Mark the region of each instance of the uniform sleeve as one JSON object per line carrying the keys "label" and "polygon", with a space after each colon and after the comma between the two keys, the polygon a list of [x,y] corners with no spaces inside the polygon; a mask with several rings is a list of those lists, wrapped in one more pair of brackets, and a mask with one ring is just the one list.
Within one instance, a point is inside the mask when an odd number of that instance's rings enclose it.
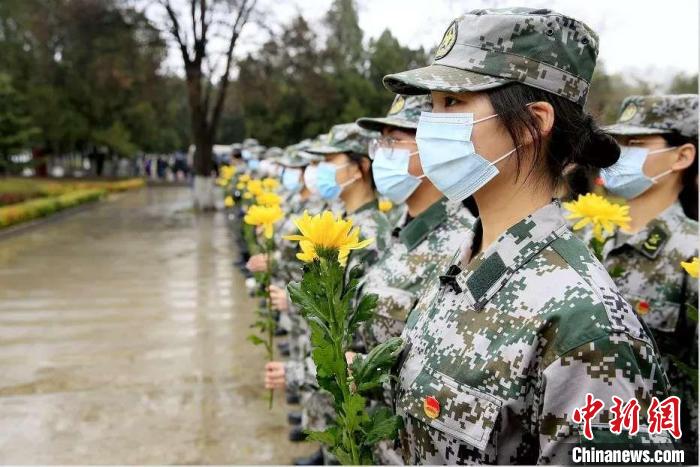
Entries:
{"label": "uniform sleeve", "polygon": [[286,387],[291,389],[295,389],[299,388],[302,384],[305,378],[304,371],[304,362],[294,360],[290,360],[285,362],[284,366],[285,368],[285,379]]}
{"label": "uniform sleeve", "polygon": [[[672,439],[668,434],[650,435],[647,426],[647,411],[653,395],[662,400],[667,396],[668,382],[650,343],[634,339],[626,335],[611,335],[591,341],[566,352],[549,364],[541,376],[534,401],[537,408],[535,432],[539,435],[540,449],[538,463],[553,464],[571,464],[570,453],[575,444],[604,445],[609,448],[611,444],[628,443],[635,445],[666,445],[657,447],[669,447]],[[634,436],[627,436],[627,432],[617,435],[610,431],[608,423],[613,417],[610,410],[613,404],[612,396],[617,396],[625,403],[634,398],[639,402],[639,432]],[[587,393],[603,402],[604,406],[591,421],[593,439],[589,441],[583,435],[583,425],[573,421],[574,410],[585,406]]]}

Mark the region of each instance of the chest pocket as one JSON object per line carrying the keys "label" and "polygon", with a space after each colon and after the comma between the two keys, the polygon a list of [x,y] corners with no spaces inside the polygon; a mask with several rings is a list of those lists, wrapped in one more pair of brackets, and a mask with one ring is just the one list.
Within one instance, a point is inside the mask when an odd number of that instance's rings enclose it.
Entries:
{"label": "chest pocket", "polygon": [[413,293],[407,291],[402,289],[391,287],[374,287],[370,284],[366,284],[364,288],[363,293],[373,293],[378,296],[377,311],[377,317],[405,322],[408,314],[415,305],[416,299]]}
{"label": "chest pocket", "polygon": [[638,315],[652,330],[660,332],[669,333],[674,332],[678,323],[680,310],[680,305],[674,302],[661,300],[657,300],[647,301],[640,297],[631,297],[630,301],[633,308]]}
{"label": "chest pocket", "polygon": [[[428,425],[433,429],[458,441],[468,444],[470,448],[491,453],[495,452],[495,440],[492,440],[492,433],[497,424],[503,403],[500,399],[456,382],[448,376],[428,368],[423,368],[410,388],[401,390],[397,403],[397,410]],[[431,439],[441,438],[432,433]]]}

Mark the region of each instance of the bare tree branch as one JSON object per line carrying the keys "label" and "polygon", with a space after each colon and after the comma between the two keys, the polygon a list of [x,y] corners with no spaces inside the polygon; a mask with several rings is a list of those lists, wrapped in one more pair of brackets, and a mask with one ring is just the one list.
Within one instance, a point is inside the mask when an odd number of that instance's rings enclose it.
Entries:
{"label": "bare tree branch", "polygon": [[179,22],[176,14],[169,0],[161,0],[161,4],[164,6],[171,21],[171,26],[170,31],[176,40],[181,51],[186,68],[192,62],[188,51],[186,42],[181,35]]}
{"label": "bare tree branch", "polygon": [[232,29],[229,45],[226,55],[226,64],[225,69],[219,83],[219,88],[216,101],[210,120],[213,129],[217,127],[225,99],[229,82],[234,48],[242,30],[248,20],[251,13],[256,6],[257,0],[248,1],[244,0],[242,2]]}

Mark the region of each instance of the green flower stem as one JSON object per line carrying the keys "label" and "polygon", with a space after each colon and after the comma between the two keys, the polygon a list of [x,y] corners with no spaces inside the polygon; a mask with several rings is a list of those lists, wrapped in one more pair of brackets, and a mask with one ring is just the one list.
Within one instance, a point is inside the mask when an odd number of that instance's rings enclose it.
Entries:
{"label": "green flower stem", "polygon": [[[338,319],[334,311],[341,309],[341,304],[338,299],[339,297],[337,284],[333,284],[331,280],[325,280],[330,301],[332,304],[332,311],[329,315],[331,319],[331,329],[334,334],[333,339],[334,351],[337,361],[342,362],[343,372],[334,375],[336,381],[340,387],[343,399],[341,405],[345,410],[346,417],[351,395],[347,377],[348,371],[344,345],[345,323]],[[360,465],[360,457],[353,430],[349,429],[346,423],[342,423],[342,429],[345,435],[344,438],[348,440],[350,451],[354,465]],[[337,267],[334,264],[330,267]]]}

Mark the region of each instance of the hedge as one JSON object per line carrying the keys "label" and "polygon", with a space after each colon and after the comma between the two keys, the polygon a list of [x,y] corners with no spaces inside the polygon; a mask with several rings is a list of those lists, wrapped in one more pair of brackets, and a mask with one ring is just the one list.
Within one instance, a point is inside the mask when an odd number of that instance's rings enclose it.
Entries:
{"label": "hedge", "polygon": [[34,199],[8,206],[0,207],[0,228],[6,227],[30,220],[46,216],[61,210],[75,206],[84,203],[97,200],[104,196],[107,190],[102,189],[82,189],[58,195]]}

